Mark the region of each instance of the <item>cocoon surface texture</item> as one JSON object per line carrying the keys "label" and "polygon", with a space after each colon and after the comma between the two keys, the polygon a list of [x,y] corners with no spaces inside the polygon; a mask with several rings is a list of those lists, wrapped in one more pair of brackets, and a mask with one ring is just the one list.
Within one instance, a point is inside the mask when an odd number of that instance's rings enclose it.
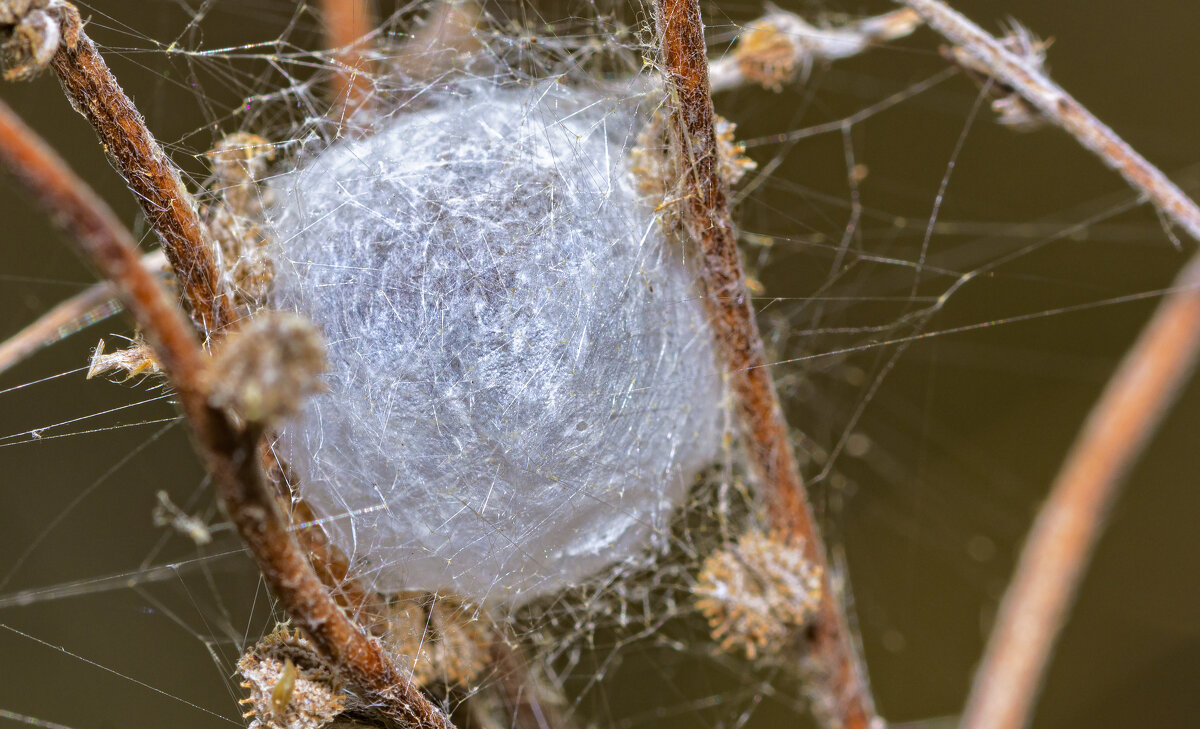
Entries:
{"label": "cocoon surface texture", "polygon": [[597,97],[556,83],[521,89],[471,88],[433,98],[427,106],[383,121],[369,138],[339,142],[276,181],[276,277],[271,306],[307,315],[325,331],[330,359],[329,392],[311,399],[302,417],[284,427],[279,447],[299,475],[302,496],[325,517],[324,528],[379,590],[451,590],[472,601],[514,604],[580,583],[612,564],[636,562],[665,545],[669,521],[700,469],[718,458],[724,422],[721,381],[698,297],[678,247],[666,241],[651,206],[637,196],[627,150],[639,129],[636,102]]}

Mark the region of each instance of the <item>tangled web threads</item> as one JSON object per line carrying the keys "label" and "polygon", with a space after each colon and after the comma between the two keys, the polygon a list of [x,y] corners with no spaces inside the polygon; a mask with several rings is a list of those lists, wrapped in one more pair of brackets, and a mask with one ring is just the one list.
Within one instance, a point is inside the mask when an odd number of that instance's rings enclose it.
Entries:
{"label": "tangled web threads", "polygon": [[301,475],[301,495],[326,516],[331,537],[383,591],[447,589],[476,602],[517,603],[576,584],[609,565],[631,561],[664,544],[668,520],[699,470],[717,458],[724,424],[721,383],[703,315],[680,250],[667,241],[653,211],[638,196],[626,158],[639,124],[639,96],[621,100],[546,82],[521,89],[475,85],[434,96],[422,109],[395,116],[366,138],[340,142],[277,181],[275,308],[300,311],[321,326],[329,343],[329,392],[310,401],[302,418],[282,432],[281,450]]}

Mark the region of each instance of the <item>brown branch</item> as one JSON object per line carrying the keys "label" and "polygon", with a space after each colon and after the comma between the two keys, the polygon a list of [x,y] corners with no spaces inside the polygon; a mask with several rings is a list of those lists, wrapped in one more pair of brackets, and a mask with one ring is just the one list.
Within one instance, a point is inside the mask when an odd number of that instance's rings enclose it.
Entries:
{"label": "brown branch", "polygon": [[[344,554],[331,542],[323,529],[314,523],[318,518],[305,501],[292,498],[288,504],[288,521],[292,526],[294,535],[307,556],[314,570],[339,604],[368,632],[378,635],[378,628],[384,624],[386,617],[386,605],[381,597],[352,576],[352,566]],[[277,479],[273,470],[266,471],[282,506],[289,490],[280,472]],[[278,455],[266,450],[260,457],[272,463],[278,463]]]}
{"label": "brown branch", "polygon": [[1085,147],[1122,175],[1126,181],[1193,238],[1200,241],[1200,208],[1159,170],[1151,164],[1040,70],[1012,53],[995,38],[968,19],[939,0],[897,0],[920,14],[928,25],[989,71],[995,80],[1016,92],[1038,110],[1042,116],[1070,133]]}
{"label": "brown branch", "polygon": [[[100,283],[91,286],[78,294],[58,304],[48,312],[0,344],[0,373],[5,372],[40,349],[62,338],[65,333],[71,333],[103,318],[94,316],[95,312],[111,302],[117,294],[110,283]],[[120,312],[120,306],[115,306],[108,313]]]}
{"label": "brown branch", "polygon": [[1200,350],[1200,258],[1198,254],[1182,269],[1172,289],[1125,358],[1090,413],[1029,534],[1013,578],[1004,597],[961,724],[965,729],[1018,729],[1027,725],[1052,651],[1110,507],[1125,476],[1195,367]]}
{"label": "brown branch", "polygon": [[[121,306],[116,300],[117,292],[109,282],[102,282],[93,285],[76,295],[61,302],[10,338],[0,343],[0,374],[23,361],[39,349],[54,343],[121,311]],[[166,262],[160,251],[142,256],[141,264],[151,270],[162,267]]]}
{"label": "brown branch", "polygon": [[0,102],[0,160],[39,204],[68,232],[83,254],[105,278],[112,282],[125,307],[144,330],[164,369],[169,373],[183,408],[190,415],[205,408],[202,380],[206,365],[194,332],[154,276],[143,267],[134,242],[112,213],[65,165],[40,139],[19,120],[7,105]]}
{"label": "brown branch", "polygon": [[335,79],[335,117],[344,122],[352,117],[369,101],[371,93],[370,64],[365,52],[364,39],[375,28],[375,18],[368,0],[321,0],[321,9],[324,21],[326,46],[334,51],[338,69]]}
{"label": "brown branch", "polygon": [[119,85],[93,43],[84,32],[78,12],[73,5],[64,3],[56,7],[57,17],[61,24],[63,41],[51,63],[72,106],[92,124],[110,160],[136,197],[151,227],[157,234],[178,280],[181,293],[195,324],[206,338],[226,327],[233,319],[229,303],[221,291],[211,239],[197,216],[196,203],[182,182],[178,172],[146,127],[144,119]]}
{"label": "brown branch", "polygon": [[820,697],[813,709],[827,726],[862,729],[879,723],[842,606],[832,586],[824,547],[810,508],[798,468],[745,286],[736,239],[729,214],[725,184],[719,175],[715,128],[701,15],[698,0],[655,0],[655,10],[668,88],[672,98],[671,133],[674,152],[682,166],[683,227],[701,253],[700,282],[708,315],[746,439],[749,461],[758,482],[767,496],[770,517],[775,527],[804,539],[806,556],[823,571],[824,589],[819,611],[807,633],[813,695]]}
{"label": "brown branch", "polygon": [[324,656],[379,704],[379,711],[407,726],[450,729],[451,723],[392,662],[383,649],[343,612],[320,581],[290,533],[264,477],[259,459],[260,425],[239,430],[224,411],[210,405],[208,361],[193,330],[161,284],[141,266],[134,241],[111,212],[7,106],[0,101],[0,160],[34,199],[68,232],[82,254],[116,287],[126,307],[146,335],[175,391],[217,488],[221,503],[256,559],[264,579],[293,620],[308,633]]}

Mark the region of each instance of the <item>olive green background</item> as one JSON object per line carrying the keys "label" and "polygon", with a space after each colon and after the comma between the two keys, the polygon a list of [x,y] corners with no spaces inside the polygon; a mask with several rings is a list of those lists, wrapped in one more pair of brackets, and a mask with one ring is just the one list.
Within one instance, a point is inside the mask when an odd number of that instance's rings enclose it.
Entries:
{"label": "olive green background", "polygon": [[[852,447],[815,488],[817,505],[852,580],[867,660],[882,711],[896,723],[957,713],[1021,539],[1090,404],[1195,242],[1175,250],[1150,209],[1105,216],[1135,199],[1123,182],[1056,130],[1020,135],[995,126],[985,108],[965,137],[916,294],[936,297],[954,280],[940,271],[989,270],[957,292],[925,331],[995,321],[993,326],[917,341],[907,348],[864,409]],[[146,585],[45,599],[27,607],[5,604],[18,591],[134,572],[164,537],[149,519],[157,489],[212,515],[212,499],[181,427],[167,423],[113,428],[173,415],[164,402],[96,416],[31,439],[7,436],[152,397],[156,391],[68,376],[13,391],[3,390],[83,366],[97,337],[128,330],[116,318],[45,351],[0,379],[0,578],[35,539],[43,539],[0,591],[0,709],[77,727],[221,726],[237,720],[234,637],[255,638],[268,624],[266,596],[229,534],[219,534],[210,557]],[[1200,390],[1187,388],[1126,485],[1054,661],[1035,727],[1185,727],[1200,723],[1200,464],[1196,462]],[[807,434],[805,453],[835,445],[898,345],[882,345],[842,356],[826,353],[914,333],[901,327],[872,334],[863,327],[896,321],[912,309],[913,268],[860,262],[826,291],[836,248],[849,216],[844,140],[836,133],[798,142],[738,213],[743,230],[773,239],[772,247],[747,246],[748,260],[765,286],[761,317],[775,359],[811,358],[776,366],[793,426]],[[1200,194],[1200,45],[1195,41],[1200,5],[1182,0],[961,2],[956,5],[990,27],[1010,14],[1057,41],[1049,53],[1055,78],[1192,194]],[[242,97],[280,83],[268,60],[242,65],[176,54],[170,48],[230,48],[285,36],[295,50],[319,43],[312,15],[269,0],[212,3],[114,0],[84,10],[110,62],[176,161],[196,176],[204,173],[195,156],[242,122],[231,111]],[[869,171],[860,186],[864,212],[852,249],[915,261],[936,191],[977,96],[975,86],[961,76],[853,128],[854,157]],[[582,704],[602,726],[628,726],[795,726],[791,687],[769,696],[745,688],[737,663],[697,661],[686,653],[640,648],[605,667],[607,678]],[[814,73],[810,85],[780,92],[740,91],[716,99],[761,164],[785,148],[765,138],[850,114],[944,68],[931,32]],[[6,182],[0,200],[0,336],[7,336],[91,279],[38,211]],[[132,226],[137,208],[52,78],[0,89],[0,95],[43,134]],[[762,7],[744,1],[704,6],[716,47]],[[196,549],[170,537],[154,563],[196,559]],[[830,11],[880,12],[886,3],[825,4]],[[286,49],[254,45],[224,55],[268,54]],[[1105,220],[1068,236],[1055,235],[1096,216]],[[1104,306],[1109,299],[1140,293],[1145,300]],[[1007,325],[1002,319],[1037,312],[1047,316]],[[850,326],[850,334],[807,331]],[[673,627],[684,640],[696,626]],[[830,301],[805,301],[818,290]]]}

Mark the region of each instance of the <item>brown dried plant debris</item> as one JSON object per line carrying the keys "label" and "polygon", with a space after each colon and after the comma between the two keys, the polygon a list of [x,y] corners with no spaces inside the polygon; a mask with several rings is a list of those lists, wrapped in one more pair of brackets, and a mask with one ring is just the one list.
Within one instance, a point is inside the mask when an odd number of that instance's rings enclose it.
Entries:
{"label": "brown dried plant debris", "polygon": [[238,669],[243,679],[242,686],[250,691],[250,696],[239,703],[250,706],[244,717],[254,717],[248,729],[320,729],[344,712],[351,700],[336,672],[320,658],[315,648],[298,630],[292,632],[285,623],[260,641],[238,661]]}
{"label": "brown dried plant debris", "polygon": [[386,641],[397,662],[403,664],[420,686],[427,687],[439,684],[449,687],[472,687],[488,666],[490,649],[494,638],[480,609],[447,595],[423,593],[404,593],[396,596],[388,606]]}
{"label": "brown dried plant debris", "polygon": [[134,338],[129,346],[112,352],[106,352],[104,339],[100,339],[92,354],[86,378],[90,379],[111,374],[117,375],[120,382],[143,376],[157,376],[162,374],[162,368],[152,349],[140,335]]}
{"label": "brown dried plant debris", "polygon": [[275,148],[263,137],[245,132],[238,132],[226,136],[206,154],[212,168],[212,179],[208,187],[217,199],[202,209],[201,216],[219,250],[218,268],[224,284],[243,314],[254,312],[263,306],[273,275],[273,267],[266,247],[270,243],[264,213],[273,203],[273,194],[268,186],[260,184],[275,158]]}
{"label": "brown dried plant debris", "polygon": [[325,390],[320,376],[326,369],[325,341],[312,322],[295,314],[265,311],[254,317],[224,340],[209,369],[210,385],[209,404],[230,411],[246,422],[267,425],[295,414],[307,397]]}
{"label": "brown dried plant debris", "polygon": [[48,65],[57,51],[62,39],[60,22],[56,16],[55,3],[50,0],[0,0],[0,68],[4,69],[3,77],[7,81],[22,81],[31,79]]}
{"label": "brown dried plant debris", "polygon": [[765,533],[753,529],[742,536],[735,545],[715,551],[706,559],[694,590],[697,608],[708,621],[714,638],[727,651],[744,650],[747,658],[754,659],[764,652],[777,651],[789,643],[788,638],[814,616],[819,606],[822,592],[822,571],[804,555],[804,539],[777,532]]}
{"label": "brown dried plant debris", "polygon": [[198,546],[204,546],[212,542],[211,530],[205,520],[196,515],[189,515],[172,501],[168,493],[164,490],[158,490],[156,494],[156,504],[152,514],[153,524],[158,527],[170,527],[192,540]]}
{"label": "brown dried plant debris", "polygon": [[793,13],[776,9],[747,25],[731,55],[714,61],[711,66],[712,87],[714,91],[726,90],[748,82],[775,91],[797,80],[806,80],[815,63],[846,58],[862,53],[876,44],[901,38],[912,33],[921,23],[919,16],[911,10],[903,9],[834,26],[818,26]]}

